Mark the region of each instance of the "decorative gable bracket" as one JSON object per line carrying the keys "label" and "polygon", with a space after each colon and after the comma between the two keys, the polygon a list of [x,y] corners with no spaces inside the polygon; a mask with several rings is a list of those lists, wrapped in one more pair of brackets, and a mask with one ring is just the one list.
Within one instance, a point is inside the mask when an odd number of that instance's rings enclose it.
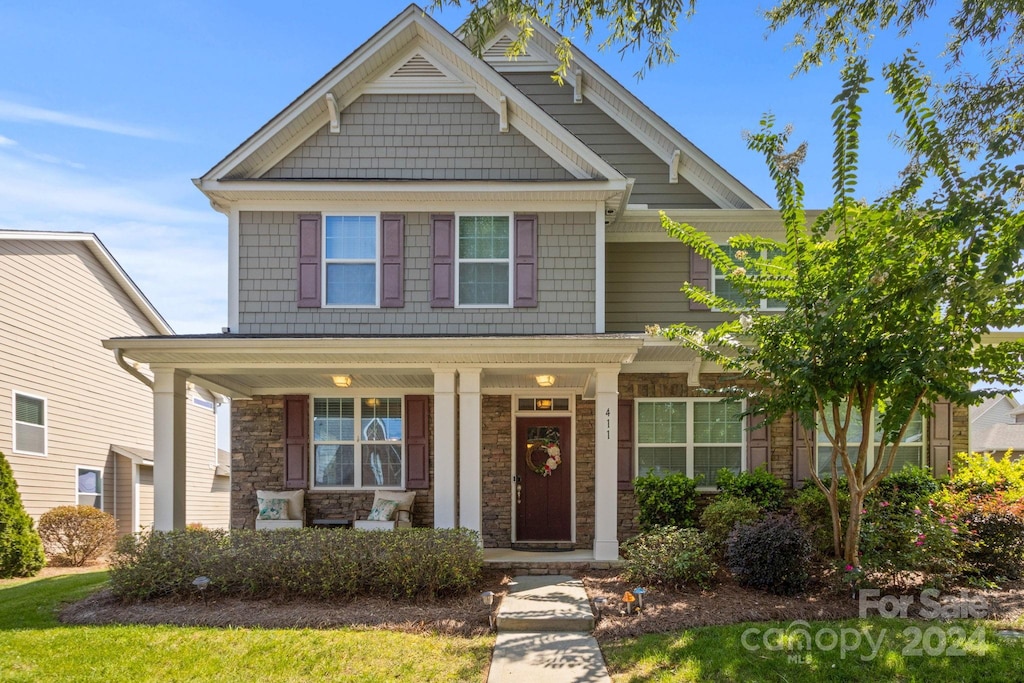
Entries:
{"label": "decorative gable bracket", "polygon": [[583,103],[583,78],[584,78],[582,69],[577,69],[575,72],[575,78],[573,100],[574,104],[579,104]]}
{"label": "decorative gable bracket", "polygon": [[680,149],[675,149],[669,164],[669,184],[677,184],[679,180],[679,172],[682,159],[682,153]]}
{"label": "decorative gable bracket", "polygon": [[503,95],[499,97],[499,132],[506,133],[509,131],[508,106],[507,97]]}
{"label": "decorative gable bracket", "polygon": [[332,134],[340,134],[340,112],[337,101],[333,93],[325,93],[325,101],[330,115],[329,130]]}

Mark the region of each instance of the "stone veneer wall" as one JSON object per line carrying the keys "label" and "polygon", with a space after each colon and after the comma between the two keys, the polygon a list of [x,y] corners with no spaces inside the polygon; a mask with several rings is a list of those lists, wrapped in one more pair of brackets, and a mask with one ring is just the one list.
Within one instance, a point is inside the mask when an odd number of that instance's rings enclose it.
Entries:
{"label": "stone veneer wall", "polygon": [[594,401],[584,401],[578,396],[575,404],[576,416],[575,426],[576,508],[576,547],[588,549],[593,548],[594,534],[594,519],[596,502],[595,491],[596,448],[595,439],[595,415],[596,405]]}
{"label": "stone veneer wall", "polygon": [[[283,396],[258,396],[249,401],[232,401],[232,453],[231,528],[254,528],[257,514],[256,490],[280,490],[284,488],[284,429]],[[365,518],[371,507],[374,494],[372,490],[346,491],[320,491],[307,489],[305,499],[305,524],[309,526],[314,518]],[[433,526],[433,487],[426,490],[418,490],[413,509],[413,526]],[[434,475],[434,457],[431,449],[429,465],[431,483]],[[430,444],[434,443],[432,423],[430,429]]]}
{"label": "stone veneer wall", "polygon": [[511,471],[512,425],[511,398],[504,395],[482,395],[481,416],[482,534],[484,547],[510,547],[512,526],[511,518],[512,500]]}

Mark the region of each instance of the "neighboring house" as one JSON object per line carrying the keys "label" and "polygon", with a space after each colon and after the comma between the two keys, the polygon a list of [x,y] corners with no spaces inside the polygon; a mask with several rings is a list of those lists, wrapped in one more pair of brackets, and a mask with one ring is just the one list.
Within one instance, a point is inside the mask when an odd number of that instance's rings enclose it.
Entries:
{"label": "neighboring house", "polygon": [[[25,508],[35,518],[57,505],[90,504],[117,517],[119,532],[126,533],[153,525],[153,394],[148,386],[119,367],[114,355],[102,347],[101,340],[116,335],[172,335],[172,330],[95,236],[88,233],[0,231],[0,447],[11,464]],[[215,398],[207,389],[189,388],[183,408],[187,419],[187,521],[218,527],[227,527],[230,481],[224,468],[217,472]],[[145,379],[145,371],[133,370]]]}
{"label": "neighboring house", "polygon": [[970,447],[972,452],[985,452],[1001,455],[1011,450],[1015,458],[1024,455],[1024,407],[1010,394],[1001,394],[986,400],[982,405],[970,407],[971,434]]}
{"label": "neighboring house", "polygon": [[[804,441],[787,418],[766,429],[736,417],[743,406],[724,403],[704,391],[733,386],[737,380],[679,345],[644,333],[646,325],[688,320],[709,325],[724,318],[685,299],[678,290],[684,280],[722,287],[708,263],[665,235],[658,211],[700,227],[722,242],[741,231],[781,237],[784,229],[777,213],[579,51],[563,88],[552,82],[557,34],[540,24],[526,54],[511,62],[504,55],[515,29],[502,25],[481,58],[417,7],[410,6],[195,183],[227,218],[229,231],[229,332],[219,335],[111,339],[105,343],[137,361],[158,364],[158,429],[178,435],[176,387],[188,380],[233,397],[232,527],[253,527],[257,489],[306,489],[305,518],[353,518],[368,511],[375,487],[417,490],[413,524],[476,529],[488,548],[534,543],[592,549],[595,560],[616,558],[620,541],[638,530],[633,476],[654,471],[701,475],[708,491],[722,466],[738,471],[764,465],[790,485],[805,479]],[[934,420],[919,421],[901,460],[945,470],[952,451],[967,448],[967,411],[942,403]]]}

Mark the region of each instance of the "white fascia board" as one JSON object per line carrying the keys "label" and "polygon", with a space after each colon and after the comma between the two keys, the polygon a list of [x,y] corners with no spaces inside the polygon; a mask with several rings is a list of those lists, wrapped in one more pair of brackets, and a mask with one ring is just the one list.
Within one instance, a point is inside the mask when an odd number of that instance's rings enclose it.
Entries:
{"label": "white fascia board", "polygon": [[[338,213],[345,212],[368,213],[384,211],[402,213],[470,213],[484,211],[511,213],[519,212],[542,213],[548,212],[573,213],[592,213],[594,199],[570,200],[560,200],[547,198],[507,199],[488,199],[474,200],[470,197],[455,195],[449,197],[441,192],[438,196],[421,199],[398,198],[381,201],[358,199],[350,201],[337,200],[317,201],[316,208],[325,213]],[[309,212],[310,200],[243,200],[232,204],[239,211],[266,212]]]}

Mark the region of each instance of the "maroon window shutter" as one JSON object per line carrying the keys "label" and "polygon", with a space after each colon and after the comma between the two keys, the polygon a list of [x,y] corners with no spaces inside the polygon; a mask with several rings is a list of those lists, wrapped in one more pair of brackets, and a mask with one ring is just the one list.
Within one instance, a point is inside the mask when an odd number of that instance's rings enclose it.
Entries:
{"label": "maroon window shutter", "polygon": [[514,261],[514,307],[536,307],[538,303],[537,291],[538,285],[538,221],[535,215],[515,215],[514,246],[515,246]]}
{"label": "maroon window shutter", "polygon": [[297,307],[321,307],[321,216],[317,214],[303,214],[298,216]]}
{"label": "maroon window shutter", "polygon": [[929,454],[934,477],[943,477],[950,473],[952,458],[952,405],[947,399],[936,400],[932,405],[933,414],[929,422]]}
{"label": "maroon window shutter", "polygon": [[[698,286],[711,291],[712,287],[713,268],[710,260],[702,256],[690,247],[690,272],[689,281],[691,285]],[[690,299],[689,304],[689,311],[706,311],[710,309],[705,305]]]}
{"label": "maroon window shutter", "polygon": [[633,490],[634,463],[633,450],[633,401],[624,399],[618,401],[618,440],[617,444],[618,468],[618,490]]}
{"label": "maroon window shutter", "polygon": [[404,306],[404,216],[384,214],[382,218],[381,279],[381,294],[380,307],[385,308],[400,308]]}
{"label": "maroon window shutter", "polygon": [[405,428],[406,454],[406,489],[430,489],[429,469],[430,425],[429,402],[429,396],[411,395],[405,398],[406,421]]}
{"label": "maroon window shutter", "polygon": [[811,454],[816,451],[816,435],[814,430],[808,430],[803,427],[796,414],[792,415],[793,423],[793,465],[794,479],[793,484],[794,488],[799,488],[806,480],[810,479],[810,464],[808,456],[807,442],[805,436],[809,441]]}
{"label": "maroon window shutter", "polygon": [[431,306],[435,308],[452,308],[455,304],[455,294],[454,290],[455,276],[455,256],[456,244],[454,215],[432,215],[430,236]]}
{"label": "maroon window shutter", "polygon": [[762,413],[748,416],[747,448],[748,464],[748,469],[753,470],[768,464],[770,452],[770,428],[765,422],[765,417]]}
{"label": "maroon window shutter", "polygon": [[284,396],[284,408],[285,480],[284,485],[286,489],[297,489],[306,488],[307,482],[309,437],[308,430],[308,411],[309,397],[304,395]]}

